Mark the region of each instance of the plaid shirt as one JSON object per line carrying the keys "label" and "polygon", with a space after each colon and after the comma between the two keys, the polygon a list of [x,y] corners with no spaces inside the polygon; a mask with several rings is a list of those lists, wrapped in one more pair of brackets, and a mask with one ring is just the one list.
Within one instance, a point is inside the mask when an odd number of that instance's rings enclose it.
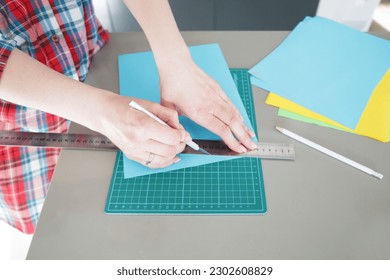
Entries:
{"label": "plaid shirt", "polygon": [[[108,39],[108,33],[104,30],[95,16],[91,0],[0,0],[0,80],[12,50],[18,48],[45,65],[72,78],[83,81],[86,77],[92,57],[104,44]],[[21,231],[27,233],[33,233],[39,216],[60,151],[59,149],[25,148],[13,148],[0,146],[0,218]],[[0,130],[6,130],[65,133],[68,129],[68,122],[60,117],[36,110],[10,103],[0,99]]]}

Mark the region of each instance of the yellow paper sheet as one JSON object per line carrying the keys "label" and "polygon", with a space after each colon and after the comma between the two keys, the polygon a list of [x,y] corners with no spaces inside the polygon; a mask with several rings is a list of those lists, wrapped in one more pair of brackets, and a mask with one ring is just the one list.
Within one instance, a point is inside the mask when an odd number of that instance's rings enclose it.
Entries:
{"label": "yellow paper sheet", "polygon": [[328,118],[309,110],[274,93],[270,93],[266,99],[266,103],[301,115],[310,118],[318,120],[337,127],[346,131],[373,138],[383,142],[389,142],[390,128],[390,69],[389,69],[378,84],[371,96],[355,130],[350,129]]}

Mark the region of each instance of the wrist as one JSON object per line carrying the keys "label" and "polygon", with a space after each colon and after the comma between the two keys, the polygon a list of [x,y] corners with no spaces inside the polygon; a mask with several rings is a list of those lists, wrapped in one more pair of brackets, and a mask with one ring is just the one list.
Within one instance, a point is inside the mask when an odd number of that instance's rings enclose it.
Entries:
{"label": "wrist", "polygon": [[170,69],[178,67],[181,65],[184,65],[191,62],[192,58],[189,50],[187,46],[183,46],[179,47],[172,50],[172,49],[164,51],[165,50],[154,51],[154,55],[157,67],[160,72],[165,70],[166,69]]}
{"label": "wrist", "polygon": [[82,120],[80,123],[91,129],[100,133],[104,134],[104,132],[107,128],[107,119],[109,119],[109,114],[113,113],[111,107],[117,94],[109,91],[99,89],[98,91],[94,92],[94,97],[90,101],[92,102],[87,106],[86,106],[83,114]]}

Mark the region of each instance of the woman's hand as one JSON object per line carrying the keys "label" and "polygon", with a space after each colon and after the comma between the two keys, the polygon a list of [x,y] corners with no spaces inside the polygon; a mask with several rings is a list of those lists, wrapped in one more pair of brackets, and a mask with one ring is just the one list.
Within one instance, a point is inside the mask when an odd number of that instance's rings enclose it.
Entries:
{"label": "woman's hand", "polygon": [[250,139],[256,135],[244,124],[242,117],[236,108],[217,83],[205,73],[195,64],[191,58],[187,59],[180,59],[175,58],[159,67],[161,92],[161,105],[174,109],[216,134],[220,136],[231,149],[237,152],[243,152],[256,148],[256,144]]}
{"label": "woman's hand", "polygon": [[128,97],[124,97],[108,91],[92,87],[84,83],[78,82],[55,71],[38,62],[16,48],[11,55],[1,79],[0,88],[0,98],[10,102],[37,109],[54,114],[78,123],[105,135],[130,158],[152,168],[162,168],[180,160],[177,156],[184,148],[184,142],[190,140],[190,136],[179,123],[177,112],[155,103],[139,100],[135,100],[140,104],[166,122],[169,126],[164,126],[145,114],[130,107],[129,103],[132,99]]}
{"label": "woman's hand", "polygon": [[253,149],[257,146],[250,139],[255,136],[244,124],[240,115],[235,107],[216,82],[203,72],[193,61],[183,38],[180,33],[167,0],[163,1],[145,0],[124,0],[125,3],[140,24],[146,35],[153,52],[160,76],[162,105],[169,107],[188,117],[221,137],[232,150],[239,152],[244,152],[248,149]]}
{"label": "woman's hand", "polygon": [[[176,155],[182,152],[185,146],[185,142],[191,140],[189,135],[180,124],[178,118],[178,113],[174,110],[162,106],[156,103],[134,98],[112,95],[109,100],[109,104],[105,114],[101,122],[100,132],[105,135],[116,145],[122,150],[127,157],[151,168],[163,168],[179,161],[181,159]],[[130,100],[134,100],[143,107],[154,114],[169,125],[165,126],[143,113],[129,106]]]}

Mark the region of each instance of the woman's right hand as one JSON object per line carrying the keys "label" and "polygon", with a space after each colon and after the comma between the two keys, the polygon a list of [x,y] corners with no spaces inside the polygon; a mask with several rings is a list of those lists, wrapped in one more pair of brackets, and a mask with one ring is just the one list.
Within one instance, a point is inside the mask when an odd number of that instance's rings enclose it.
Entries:
{"label": "woman's right hand", "polygon": [[[176,155],[183,151],[185,146],[185,142],[191,140],[189,133],[185,131],[183,126],[179,122],[178,113],[174,110],[164,107],[159,104],[139,99],[115,95],[109,96],[109,104],[107,109],[100,120],[99,132],[105,135],[129,158],[151,168],[163,168],[179,161],[181,159]],[[149,116],[129,106],[130,101],[133,100],[168,124],[168,126],[164,126]]]}
{"label": "woman's right hand", "polygon": [[191,137],[179,123],[177,111],[166,108],[158,104],[142,100],[136,100],[139,104],[155,114],[169,125],[164,126],[145,114],[130,107],[129,103],[133,98],[123,96],[76,81],[53,70],[40,63],[19,50],[15,49],[9,58],[1,78],[0,89],[0,98],[10,102],[44,111],[78,123],[105,135],[124,152],[127,157],[145,165],[150,161],[149,168],[160,168],[165,167],[179,160],[177,156],[185,147],[184,142]]}

